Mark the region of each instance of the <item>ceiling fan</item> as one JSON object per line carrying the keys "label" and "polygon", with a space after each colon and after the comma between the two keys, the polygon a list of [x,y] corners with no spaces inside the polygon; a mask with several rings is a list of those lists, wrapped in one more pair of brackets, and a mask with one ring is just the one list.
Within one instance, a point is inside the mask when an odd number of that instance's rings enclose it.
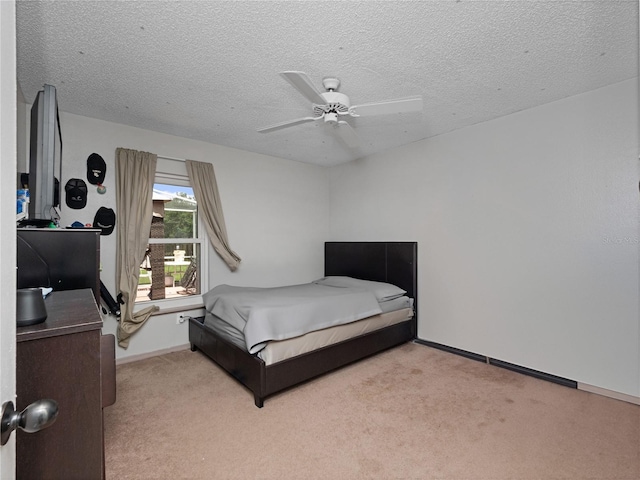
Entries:
{"label": "ceiling fan", "polygon": [[259,133],[267,133],[305,123],[322,121],[331,127],[331,131],[337,135],[348,147],[354,148],[360,145],[360,140],[354,128],[346,121],[340,118],[345,116],[361,117],[421,111],[423,107],[422,96],[417,96],[351,106],[348,96],[337,91],[340,84],[339,79],[334,77],[325,77],[322,82],[326,92],[320,92],[309,79],[305,73],[297,71],[286,71],[279,74],[312,103],[313,116],[309,116],[279,123],[258,129]]}

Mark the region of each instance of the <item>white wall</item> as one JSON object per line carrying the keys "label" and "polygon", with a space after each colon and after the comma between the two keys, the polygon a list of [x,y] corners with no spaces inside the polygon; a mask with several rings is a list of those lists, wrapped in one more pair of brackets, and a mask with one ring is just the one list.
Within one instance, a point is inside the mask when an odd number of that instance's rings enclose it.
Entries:
{"label": "white wall", "polygon": [[[308,282],[323,274],[323,245],[329,227],[328,171],[323,168],[140,129],[60,112],[64,148],[63,155],[62,187],[70,177],[86,179],[86,159],[93,152],[100,154],[107,164],[104,195],[98,194],[95,187],[90,184],[87,206],[80,210],[69,209],[63,201],[61,225],[66,226],[77,220],[83,223],[91,223],[100,205],[115,209],[115,149],[121,147],[151,152],[164,156],[210,162],[214,165],[231,247],[243,258],[239,269],[232,273],[213,251],[209,249],[209,281],[212,286],[221,283],[241,285],[268,286]],[[187,324],[176,325],[176,314],[154,316],[132,338],[128,350],[117,348],[118,359],[188,344]],[[101,237],[101,279],[115,297],[115,259],[116,231],[111,235]],[[104,333],[115,333],[117,323],[113,317],[105,317]]]}
{"label": "white wall", "polygon": [[[1,179],[2,185],[0,189],[0,222],[7,227],[15,217],[15,199],[14,195],[17,147],[16,92],[16,78],[15,1],[0,2],[0,91],[0,156],[3,174]],[[11,274],[15,267],[16,236],[12,229],[5,227],[0,233],[0,266],[5,273],[2,284],[3,288],[0,292],[0,310],[3,318],[0,327],[0,404],[11,401],[16,406],[16,324],[13,320],[16,316],[16,300],[15,293],[16,283],[15,274]],[[16,434],[13,434],[5,445],[0,448],[0,478],[8,480],[15,479]]]}
{"label": "white wall", "polygon": [[420,142],[331,169],[331,240],[402,240],[419,242],[419,337],[629,395],[640,396],[638,281],[638,83],[635,79]]}

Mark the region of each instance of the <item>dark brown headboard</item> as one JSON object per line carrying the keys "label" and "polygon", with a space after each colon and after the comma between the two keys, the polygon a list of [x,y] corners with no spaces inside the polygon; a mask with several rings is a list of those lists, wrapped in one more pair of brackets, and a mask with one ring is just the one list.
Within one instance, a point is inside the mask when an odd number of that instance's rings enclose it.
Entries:
{"label": "dark brown headboard", "polygon": [[391,283],[407,291],[407,295],[414,299],[414,306],[417,317],[417,307],[418,303],[417,292],[417,242],[325,242],[325,276],[334,275],[340,275],[369,280]]}

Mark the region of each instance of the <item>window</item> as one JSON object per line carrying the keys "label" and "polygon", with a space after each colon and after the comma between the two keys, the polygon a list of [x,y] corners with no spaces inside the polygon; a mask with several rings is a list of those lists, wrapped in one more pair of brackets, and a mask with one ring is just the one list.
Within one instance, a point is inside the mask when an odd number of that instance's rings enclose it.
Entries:
{"label": "window", "polygon": [[157,173],[153,191],[153,215],[146,254],[140,269],[140,277],[136,299],[136,303],[173,299],[181,299],[202,294],[202,284],[201,265],[206,264],[203,260],[203,252],[206,252],[206,235],[200,227],[197,204],[187,176],[183,175]]}

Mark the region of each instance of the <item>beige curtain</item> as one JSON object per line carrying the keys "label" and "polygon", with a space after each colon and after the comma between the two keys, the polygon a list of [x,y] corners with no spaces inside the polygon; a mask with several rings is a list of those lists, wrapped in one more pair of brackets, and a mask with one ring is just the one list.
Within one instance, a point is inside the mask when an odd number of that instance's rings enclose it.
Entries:
{"label": "beige curtain", "polygon": [[235,271],[238,267],[241,259],[236,253],[232,251],[229,245],[221,202],[218,191],[213,165],[208,163],[186,160],[186,165],[191,185],[193,189],[198,205],[198,210],[204,220],[211,244],[220,257],[225,261],[231,271]]}
{"label": "beige curtain", "polygon": [[148,242],[153,212],[152,196],[157,160],[157,155],[145,152],[118,148],[116,152],[116,203],[118,218],[116,258],[116,275],[117,289],[122,296],[123,306],[117,333],[119,346],[128,348],[130,336],[140,328],[158,307],[152,306],[135,313],[133,311],[139,279],[139,270],[144,258]]}

